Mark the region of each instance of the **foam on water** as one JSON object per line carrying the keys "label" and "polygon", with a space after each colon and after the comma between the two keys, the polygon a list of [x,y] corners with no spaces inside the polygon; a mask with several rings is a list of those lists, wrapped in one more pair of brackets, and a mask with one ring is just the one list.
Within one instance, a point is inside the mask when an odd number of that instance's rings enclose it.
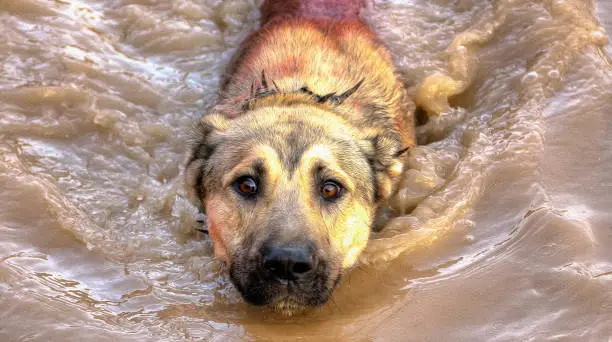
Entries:
{"label": "foam on water", "polygon": [[[155,1],[151,0],[77,1],[12,0],[0,4],[0,202],[0,307],[7,308],[0,316],[0,335],[12,340],[31,338],[45,340],[171,340],[305,337],[402,339],[409,333],[412,339],[489,339],[602,338],[612,334],[609,318],[612,314],[611,281],[610,190],[612,78],[605,31],[598,23],[592,3],[576,0],[424,1],[376,1],[369,5],[364,17],[393,52],[399,71],[418,107],[429,114],[429,120],[417,129],[420,145],[411,151],[399,191],[377,223],[386,228],[374,234],[358,268],[343,282],[332,304],[282,324],[267,312],[245,306],[227,279],[222,265],[212,259],[210,242],[198,232],[197,209],[185,199],[182,178],[186,136],[192,123],[214,104],[221,71],[246,35],[257,26],[259,1]],[[612,14],[605,7],[599,18]]]}

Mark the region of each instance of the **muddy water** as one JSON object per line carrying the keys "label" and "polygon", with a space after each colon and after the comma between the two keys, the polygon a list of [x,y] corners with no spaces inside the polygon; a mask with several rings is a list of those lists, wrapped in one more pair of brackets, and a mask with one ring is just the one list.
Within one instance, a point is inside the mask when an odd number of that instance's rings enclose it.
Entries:
{"label": "muddy water", "polygon": [[345,280],[329,305],[290,320],[244,305],[212,256],[210,243],[196,231],[196,211],[183,196],[181,175],[187,129],[214,101],[221,71],[244,36],[258,25],[258,1],[157,0],[0,0],[0,341],[47,341],[216,340],[269,339],[418,341],[429,340],[552,340],[609,341],[612,335],[612,65],[606,31],[612,31],[612,3],[607,0],[497,0],[411,0],[371,3],[364,16],[392,49],[404,79],[422,108],[435,116],[419,129],[422,145],[412,152],[409,171],[389,212],[387,228],[373,237],[359,267]]}

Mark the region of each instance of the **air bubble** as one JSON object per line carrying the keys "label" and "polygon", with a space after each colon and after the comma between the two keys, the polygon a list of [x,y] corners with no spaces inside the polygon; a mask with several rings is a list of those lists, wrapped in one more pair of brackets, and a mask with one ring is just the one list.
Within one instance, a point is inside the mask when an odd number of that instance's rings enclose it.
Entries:
{"label": "air bubble", "polygon": [[548,72],[548,75],[550,78],[557,79],[560,77],[560,72],[558,70],[554,69]]}
{"label": "air bubble", "polygon": [[533,71],[528,73],[523,77],[522,82],[522,83],[527,84],[532,84],[536,82],[538,78],[538,73]]}
{"label": "air bubble", "polygon": [[602,46],[607,44],[608,43],[608,39],[603,31],[599,30],[594,30],[596,31],[592,31],[590,35],[591,39],[594,44]]}

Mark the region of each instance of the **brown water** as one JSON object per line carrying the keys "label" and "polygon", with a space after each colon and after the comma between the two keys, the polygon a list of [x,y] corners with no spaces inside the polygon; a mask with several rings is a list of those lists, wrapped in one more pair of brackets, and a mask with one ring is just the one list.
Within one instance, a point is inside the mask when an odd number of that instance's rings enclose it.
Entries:
{"label": "brown water", "polygon": [[431,340],[612,341],[612,67],[606,33],[612,31],[612,0],[404,0],[371,3],[365,17],[394,52],[400,69],[424,109],[441,115],[419,129],[423,144],[412,152],[408,175],[392,209],[403,214],[372,240],[359,268],[346,278],[329,305],[289,320],[243,304],[212,255],[208,240],[194,232],[195,210],[183,197],[181,173],[187,127],[214,103],[221,71],[243,38],[257,25],[259,1],[179,0],[0,0],[0,341],[263,340],[418,341]]}

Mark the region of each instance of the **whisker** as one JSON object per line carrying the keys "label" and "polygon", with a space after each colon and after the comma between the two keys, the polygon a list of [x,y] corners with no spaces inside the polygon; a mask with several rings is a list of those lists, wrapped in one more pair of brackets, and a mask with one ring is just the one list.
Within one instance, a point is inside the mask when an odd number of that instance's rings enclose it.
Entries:
{"label": "whisker", "polygon": [[366,79],[362,78],[357,84],[340,95],[336,96],[334,96],[333,100],[336,105],[340,105],[341,104],[350,96],[358,90],[364,81]]}
{"label": "whisker", "polygon": [[411,148],[412,147],[409,147],[401,149],[394,154],[395,159],[396,158],[399,157],[403,154],[410,150]]}
{"label": "whisker", "polygon": [[272,82],[276,91],[279,93],[281,92],[280,89],[274,80],[272,80]]}
{"label": "whisker", "polygon": [[333,297],[334,296],[330,296],[329,298],[329,302],[332,303],[335,308],[338,312],[342,313],[342,311],[340,307],[337,303]]}
{"label": "whisker", "polygon": [[265,72],[266,71],[262,70],[262,74],[261,81],[262,86],[266,91],[268,90],[268,86],[267,81],[265,76]]}
{"label": "whisker", "polygon": [[375,274],[374,274],[369,270],[362,265],[360,264],[358,264],[354,267],[357,269],[361,272],[362,272],[373,279],[377,279]]}

